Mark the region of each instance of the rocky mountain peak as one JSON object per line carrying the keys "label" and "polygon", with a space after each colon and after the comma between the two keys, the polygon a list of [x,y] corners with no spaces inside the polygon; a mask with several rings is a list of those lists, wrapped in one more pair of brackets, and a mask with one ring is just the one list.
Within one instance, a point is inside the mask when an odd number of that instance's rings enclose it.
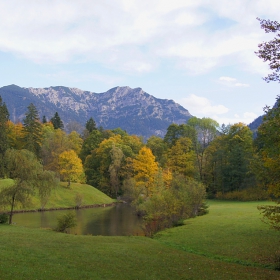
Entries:
{"label": "rocky mountain peak", "polygon": [[0,88],[0,94],[6,103],[11,116],[11,121],[22,120],[29,104],[32,102],[37,108],[41,116],[45,115],[49,120],[57,111],[65,125],[74,121],[84,125],[89,118],[93,117],[97,125],[105,128],[112,129],[119,127],[125,130],[129,133],[148,137],[155,135],[163,137],[165,135],[167,127],[172,123],[182,124],[186,122],[191,116],[187,110],[172,100],[159,99],[147,93],[141,88],[131,88],[127,86],[113,88],[103,93],[98,93],[60,86],[56,86],[47,88],[23,88],[13,85]]}

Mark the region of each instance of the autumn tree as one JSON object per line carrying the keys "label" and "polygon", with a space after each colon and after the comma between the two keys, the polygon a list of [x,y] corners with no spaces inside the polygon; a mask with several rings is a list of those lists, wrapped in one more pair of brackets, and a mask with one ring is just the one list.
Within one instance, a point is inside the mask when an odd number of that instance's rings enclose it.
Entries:
{"label": "autumn tree", "polygon": [[[30,196],[34,194],[36,187],[41,186],[51,187],[56,184],[54,174],[46,173],[34,154],[26,149],[20,150],[8,149],[5,154],[5,158],[7,171],[7,176],[13,180],[14,184],[8,187],[2,189],[0,195],[1,204],[10,206],[10,216],[9,223],[12,224],[12,218],[15,206],[18,205],[26,206],[26,205],[30,204]],[[45,195],[41,194],[42,198]]]}
{"label": "autumn tree", "polygon": [[83,175],[84,173],[81,159],[78,157],[74,150],[69,150],[62,152],[59,156],[58,160],[59,168],[59,172],[61,176],[63,181],[67,181],[68,183],[68,187],[70,186],[70,182],[79,182],[83,179]]}
{"label": "autumn tree", "polygon": [[148,196],[152,195],[155,177],[158,171],[158,165],[156,161],[155,162],[155,157],[150,149],[144,146],[139,152],[139,153],[133,161],[133,167],[135,174],[134,178],[136,182],[137,185],[146,187],[145,188],[145,193],[144,195],[148,197]]}
{"label": "autumn tree", "polygon": [[280,136],[279,132],[280,126],[280,101],[278,96],[276,106],[272,108],[268,107],[265,108],[265,112],[264,121],[258,129],[257,139],[258,147],[258,155],[257,159],[258,163],[256,173],[258,180],[258,184],[266,188],[271,197],[277,204],[270,207],[266,206],[259,207],[264,215],[264,219],[274,228],[280,230],[280,159]]}
{"label": "autumn tree", "polygon": [[4,173],[4,155],[9,146],[8,135],[8,127],[9,113],[5,103],[2,101],[2,97],[0,95],[0,177],[3,177]]}
{"label": "autumn tree", "polygon": [[54,127],[54,129],[63,129],[64,127],[64,125],[57,111],[54,115],[50,120]]}
{"label": "autumn tree", "polygon": [[25,144],[24,143],[24,148],[32,152],[38,157],[40,156],[40,152],[42,139],[42,125],[40,122],[39,115],[37,110],[35,106],[31,103],[27,108],[28,110],[25,115],[25,117],[23,121],[24,127],[23,129],[24,133],[23,139]]}
{"label": "autumn tree", "polygon": [[264,42],[258,45],[259,49],[255,54],[265,62],[269,62],[269,67],[273,72],[263,79],[267,82],[273,81],[277,81],[280,82],[280,77],[279,73],[280,69],[280,24],[276,21],[266,20],[257,18],[260,22],[261,28],[265,30],[266,33],[277,33],[275,38],[274,39],[267,42]]}
{"label": "autumn tree", "polygon": [[59,173],[59,155],[63,152],[67,150],[74,150],[77,154],[81,148],[82,140],[76,132],[73,132],[68,135],[63,130],[59,129],[54,129],[52,125],[47,124],[43,126],[43,136],[41,154],[42,158],[42,162],[46,170],[50,170]]}
{"label": "autumn tree", "polygon": [[[99,144],[97,148],[91,150],[90,154],[86,157],[84,165],[88,184],[92,185],[100,190],[110,196],[116,196],[115,187],[113,184],[114,178],[119,180],[119,188],[118,192],[121,193],[122,191],[122,183],[124,179],[128,177],[131,172],[131,168],[130,164],[132,160],[138,152],[140,148],[143,144],[137,137],[127,135],[123,136],[117,134],[105,139]],[[112,150],[118,151],[119,155],[123,154],[123,157],[121,161],[116,159],[117,154],[116,152],[114,157],[112,154]],[[91,135],[95,134],[94,138],[96,141],[95,137],[97,132],[93,131]],[[90,150],[90,142],[87,142],[89,145],[87,149]],[[114,172],[117,171],[115,178]]]}
{"label": "autumn tree", "polygon": [[196,162],[196,158],[191,139],[187,137],[183,137],[178,139],[174,145],[168,150],[167,155],[167,162],[166,164],[168,168],[173,172],[171,173],[181,174],[187,177],[191,177],[194,178],[195,176],[196,170],[195,166]]}
{"label": "autumn tree", "polygon": [[25,144],[23,139],[24,137],[24,133],[23,124],[21,123],[20,122],[15,124],[9,120],[7,124],[8,130],[8,139],[9,147],[12,148],[16,149],[18,150],[23,149],[24,145]]}

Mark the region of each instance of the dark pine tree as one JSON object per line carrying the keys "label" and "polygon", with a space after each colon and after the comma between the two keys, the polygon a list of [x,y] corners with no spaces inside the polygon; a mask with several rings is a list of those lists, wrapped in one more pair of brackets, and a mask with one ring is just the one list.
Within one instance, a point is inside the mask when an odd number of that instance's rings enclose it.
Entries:
{"label": "dark pine tree", "polygon": [[25,148],[30,151],[34,153],[37,157],[39,157],[41,148],[42,136],[42,125],[40,122],[39,115],[37,110],[35,106],[31,103],[27,108],[28,110],[23,121],[24,127],[24,135],[23,139],[25,144],[24,147]]}
{"label": "dark pine tree", "polygon": [[89,132],[90,133],[94,130],[98,129],[96,128],[96,124],[92,117],[86,122],[86,128]]}
{"label": "dark pine tree", "polygon": [[47,121],[45,114],[42,119],[42,123],[44,124],[48,122]]}
{"label": "dark pine tree", "polygon": [[54,129],[63,129],[64,127],[64,125],[58,113],[57,112],[54,114],[54,118],[53,116],[50,121],[51,121],[54,127]]}
{"label": "dark pine tree", "polygon": [[5,103],[2,102],[2,98],[0,95],[0,177],[3,177],[4,175],[4,155],[9,146],[8,143],[8,135],[7,137],[8,131],[7,132],[8,129],[7,122],[9,119],[9,113]]}

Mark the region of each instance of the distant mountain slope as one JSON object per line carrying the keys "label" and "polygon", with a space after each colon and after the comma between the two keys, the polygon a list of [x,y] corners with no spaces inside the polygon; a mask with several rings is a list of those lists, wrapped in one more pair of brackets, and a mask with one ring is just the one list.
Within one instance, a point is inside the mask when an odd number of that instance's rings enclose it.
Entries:
{"label": "distant mountain slope", "polygon": [[[266,114],[262,115],[256,118],[253,122],[248,125],[248,126],[254,133],[256,135],[258,128],[263,122],[263,120]],[[278,100],[276,100],[276,101],[272,108],[274,108],[280,105],[278,105]]]}
{"label": "distant mountain slope", "polygon": [[96,93],[87,91],[83,91],[79,89],[60,86],[47,88],[22,88],[15,85],[11,85],[0,88],[0,94],[7,106],[10,113],[10,117],[13,122],[22,121],[27,110],[27,106],[31,103],[35,105],[39,112],[41,119],[44,114],[49,119],[53,116],[56,110],[65,124],[72,122],[77,122],[83,125],[92,116],[98,125],[106,129],[113,129],[119,127],[125,130],[129,133],[148,137],[155,135],[162,137],[165,135],[167,127],[172,123],[183,124],[192,116],[187,110],[172,100],[160,99],[154,97],[145,92],[140,88],[131,89],[130,87],[115,87],[103,93]]}

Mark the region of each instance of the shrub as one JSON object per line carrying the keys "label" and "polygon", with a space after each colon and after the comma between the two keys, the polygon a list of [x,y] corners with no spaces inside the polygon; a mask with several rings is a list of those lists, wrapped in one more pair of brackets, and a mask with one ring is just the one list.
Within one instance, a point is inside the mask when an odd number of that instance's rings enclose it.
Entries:
{"label": "shrub", "polygon": [[77,193],[75,197],[76,208],[80,208],[81,204],[82,206],[83,200],[83,195],[79,193]]}
{"label": "shrub", "polygon": [[228,200],[247,201],[254,201],[267,200],[269,197],[269,195],[266,190],[259,187],[253,187],[245,189],[238,191],[238,190],[230,192],[225,193],[219,192],[217,193],[215,198],[217,199]]}
{"label": "shrub", "polygon": [[76,222],[75,214],[71,212],[70,212],[58,217],[58,223],[56,229],[55,227],[55,231],[62,232],[66,232],[66,230],[75,227],[77,224],[77,220]]}
{"label": "shrub", "polygon": [[2,224],[6,224],[8,222],[9,216],[5,213],[1,214],[0,215],[0,223]]}

